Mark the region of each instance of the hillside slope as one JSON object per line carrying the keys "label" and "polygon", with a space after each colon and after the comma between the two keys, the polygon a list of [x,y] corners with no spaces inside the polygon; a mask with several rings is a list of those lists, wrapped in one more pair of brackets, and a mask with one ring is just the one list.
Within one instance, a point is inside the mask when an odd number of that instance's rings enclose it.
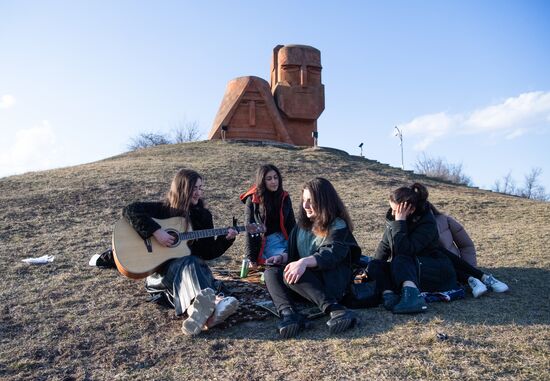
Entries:
{"label": "hillside slope", "polygon": [[[347,379],[357,375],[378,379],[549,379],[550,333],[550,226],[550,203],[544,203],[443,183],[332,149],[302,149],[273,145],[209,141],[156,147],[74,167],[32,173],[0,179],[0,274],[3,285],[0,290],[0,379],[256,379]],[[322,319],[296,340],[280,341],[275,333],[275,319],[240,324],[224,329],[214,329],[193,339],[180,334],[181,319],[175,317],[172,311],[147,302],[142,282],[124,278],[115,271],[92,268],[87,265],[89,257],[109,247],[112,227],[124,205],[136,200],[156,200],[162,198],[175,171],[182,167],[193,168],[206,177],[205,197],[213,213],[216,226],[227,226],[235,215],[242,223],[243,207],[237,196],[251,184],[258,163],[272,162],[282,170],[285,185],[298,211],[302,182],[317,175],[331,180],[347,205],[355,225],[355,235],[366,255],[373,252],[382,234],[389,190],[418,180],[428,186],[432,203],[463,222],[478,247],[478,264],[509,284],[512,292],[443,304],[431,304],[429,312],[419,316],[395,316],[379,308],[361,311],[363,326],[337,337],[328,336]],[[213,266],[237,272],[243,252],[243,237]],[[21,259],[46,255],[55,255],[55,262],[42,266],[22,264]],[[436,333],[445,332],[450,339],[438,342]]]}

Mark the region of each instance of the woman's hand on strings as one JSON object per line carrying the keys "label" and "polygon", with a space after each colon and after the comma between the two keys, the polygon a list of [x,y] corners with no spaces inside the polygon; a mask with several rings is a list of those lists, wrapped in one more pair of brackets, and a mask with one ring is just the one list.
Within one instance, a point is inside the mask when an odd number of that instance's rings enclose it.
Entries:
{"label": "woman's hand on strings", "polygon": [[226,239],[229,240],[236,239],[234,238],[238,235],[238,231],[232,228],[228,228],[228,234],[226,235]]}
{"label": "woman's hand on strings", "polygon": [[164,229],[160,228],[161,229],[156,230],[153,234],[154,237],[160,245],[165,247],[169,247],[174,243],[175,239],[174,237],[167,233]]}

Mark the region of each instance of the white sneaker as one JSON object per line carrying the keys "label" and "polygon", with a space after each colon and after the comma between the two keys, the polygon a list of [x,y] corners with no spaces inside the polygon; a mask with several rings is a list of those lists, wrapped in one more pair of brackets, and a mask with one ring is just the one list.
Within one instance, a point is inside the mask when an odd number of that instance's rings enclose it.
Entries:
{"label": "white sneaker", "polygon": [[224,297],[224,298],[216,302],[215,310],[211,317],[207,320],[206,324],[207,328],[213,327],[223,322],[230,316],[235,313],[238,308],[239,304],[238,300],[233,297]]}
{"label": "white sneaker", "polygon": [[486,274],[485,278],[483,281],[487,288],[495,292],[500,293],[505,292],[509,290],[509,288],[506,284],[492,276],[491,274]]}
{"label": "white sneaker", "polygon": [[100,254],[97,254],[93,255],[89,261],[89,266],[97,266],[97,262],[100,256]]}
{"label": "white sneaker", "polygon": [[182,323],[182,333],[189,335],[195,335],[201,332],[202,329],[208,319],[212,314],[215,308],[216,295],[214,290],[210,288],[201,290],[192,303],[187,309],[188,318]]}
{"label": "white sneaker", "polygon": [[473,277],[469,277],[468,280],[468,285],[471,287],[474,298],[477,298],[486,293],[488,290],[486,286],[483,282],[478,279]]}

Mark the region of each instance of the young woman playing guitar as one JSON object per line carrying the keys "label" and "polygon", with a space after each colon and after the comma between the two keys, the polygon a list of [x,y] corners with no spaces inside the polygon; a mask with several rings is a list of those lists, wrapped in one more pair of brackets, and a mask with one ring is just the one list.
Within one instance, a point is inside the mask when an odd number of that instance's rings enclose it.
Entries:
{"label": "young woman playing guitar", "polygon": [[[205,261],[219,257],[231,246],[238,232],[230,227],[226,236],[210,237],[191,241],[189,246],[191,255],[169,260],[156,272],[146,278],[146,290],[153,293],[162,292],[174,307],[177,316],[187,312],[188,318],[182,322],[182,332],[189,335],[195,335],[208,328],[220,323],[237,310],[238,302],[234,297],[216,296],[217,282]],[[163,219],[174,217],[183,217],[185,226],[191,226],[194,231],[213,228],[212,214],[205,207],[203,200],[203,179],[196,171],[181,168],[175,175],[164,201],[158,202],[135,202],[124,208],[123,215],[136,232],[144,239],[152,238],[162,246],[168,247],[174,244],[176,238],[163,229],[161,225],[152,218]]]}

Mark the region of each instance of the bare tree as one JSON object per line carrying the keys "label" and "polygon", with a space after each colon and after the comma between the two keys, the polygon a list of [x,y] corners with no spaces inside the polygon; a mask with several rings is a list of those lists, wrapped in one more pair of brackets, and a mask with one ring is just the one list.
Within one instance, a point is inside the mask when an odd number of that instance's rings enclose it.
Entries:
{"label": "bare tree", "polygon": [[511,172],[504,176],[501,184],[500,180],[496,180],[493,190],[498,192],[536,200],[547,201],[550,199],[550,195],[546,193],[545,187],[540,184],[540,177],[542,173],[542,168],[532,168],[530,172],[524,177],[524,187],[516,187],[515,182],[511,175]]}
{"label": "bare tree", "polygon": [[502,179],[502,185],[500,181],[501,180],[496,180],[494,185],[493,188],[494,191],[507,194],[511,194],[515,195],[517,192],[516,185],[514,180],[512,177],[511,171],[509,171]]}
{"label": "bare tree", "polygon": [[128,148],[132,151],[153,146],[168,144],[170,144],[170,140],[163,134],[159,133],[147,132],[143,132],[145,133],[141,133],[136,137],[132,138],[129,144],[128,143]]}
{"label": "bare tree", "polygon": [[189,122],[184,121],[177,124],[176,126],[172,131],[173,138],[170,138],[170,134],[168,134],[157,132],[145,132],[141,133],[136,137],[132,138],[127,148],[132,151],[153,146],[189,142],[196,141],[200,139],[202,135],[197,121]]}
{"label": "bare tree", "polygon": [[548,200],[548,195],[546,195],[545,189],[540,183],[540,176],[542,173],[542,169],[537,167],[532,169],[526,176],[525,174],[524,183],[525,184],[521,192],[521,196],[526,198],[540,200]]}
{"label": "bare tree", "polygon": [[174,143],[180,143],[196,141],[200,140],[202,134],[199,128],[199,125],[197,121],[189,122],[184,121],[177,124],[173,131]]}
{"label": "bare tree", "polygon": [[415,172],[424,175],[437,178],[454,183],[463,185],[472,186],[473,183],[470,177],[465,174],[464,175],[462,163],[456,164],[449,163],[444,159],[440,157],[431,157],[422,152],[422,155],[417,158],[415,165]]}

